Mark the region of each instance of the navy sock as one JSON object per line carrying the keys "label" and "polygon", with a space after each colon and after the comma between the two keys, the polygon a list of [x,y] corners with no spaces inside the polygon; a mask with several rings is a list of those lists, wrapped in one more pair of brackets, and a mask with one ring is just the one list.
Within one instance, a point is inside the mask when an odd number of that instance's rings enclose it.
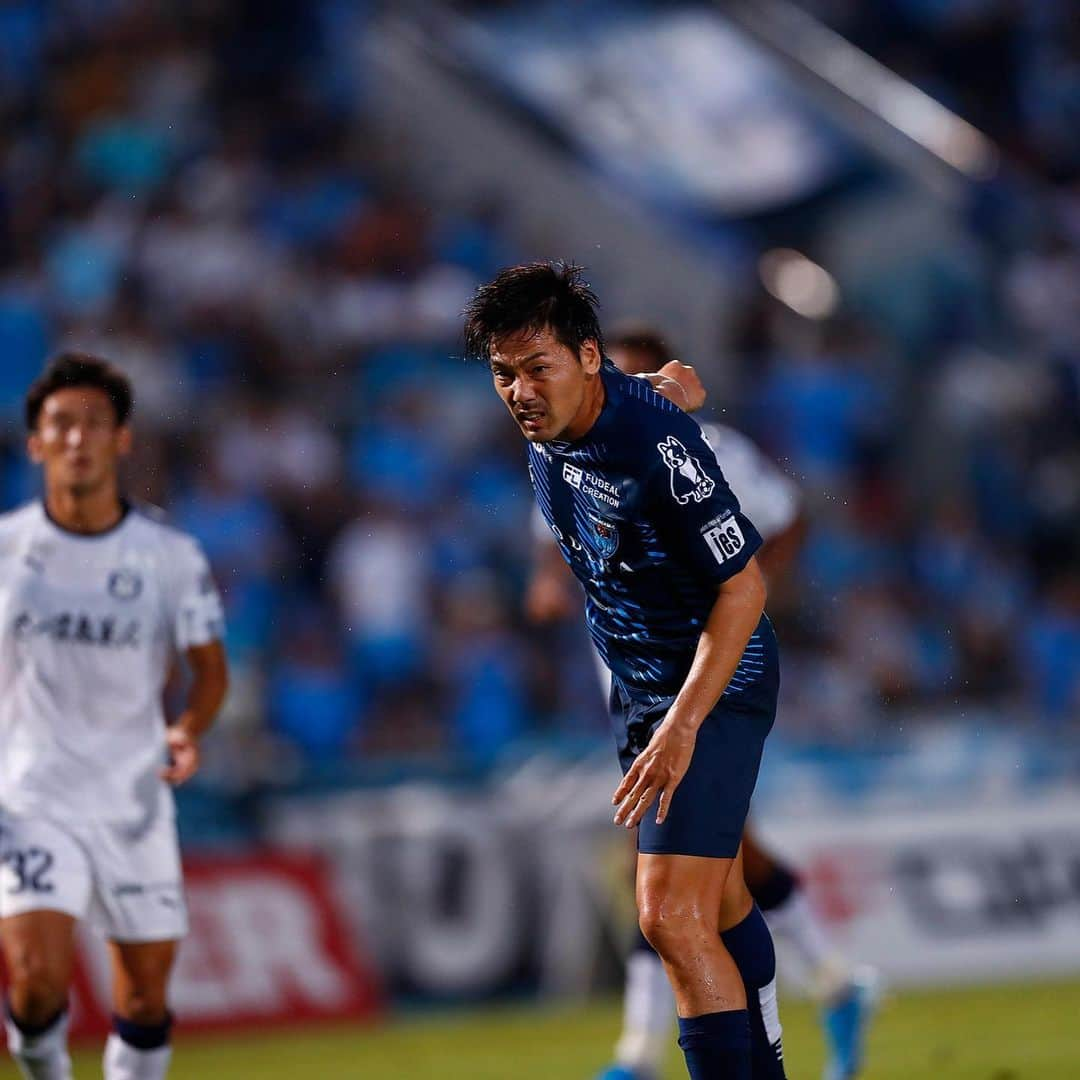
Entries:
{"label": "navy sock", "polygon": [[679,1046],[683,1050],[690,1080],[752,1080],[750,1031],[747,1010],[734,1010],[707,1014],[690,1018],[679,1018]]}
{"label": "navy sock", "polygon": [[785,865],[774,863],[770,875],[765,881],[749,888],[753,898],[762,912],[768,912],[784,904],[798,887],[798,879]]}
{"label": "navy sock", "polygon": [[755,905],[743,921],[720,935],[742,977],[747,997],[754,1080],[784,1080],[781,1031],[776,998],[776,963],[773,942],[761,911]]}
{"label": "navy sock", "polygon": [[17,1016],[11,1006],[10,999],[5,997],[4,1004],[4,1010],[7,1017],[25,1038],[34,1039],[44,1034],[58,1022],[67,1010],[67,1002],[44,1023],[33,1025],[26,1023]]}
{"label": "navy sock", "polygon": [[139,1024],[113,1014],[112,1026],[117,1035],[130,1046],[139,1050],[150,1050],[157,1049],[168,1044],[172,1023],[172,1017],[169,1013],[161,1023],[148,1025]]}

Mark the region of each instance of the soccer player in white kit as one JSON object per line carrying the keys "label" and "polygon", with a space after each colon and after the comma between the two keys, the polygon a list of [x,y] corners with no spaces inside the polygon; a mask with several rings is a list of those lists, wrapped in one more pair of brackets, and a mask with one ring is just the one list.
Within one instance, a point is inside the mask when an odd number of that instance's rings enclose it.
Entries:
{"label": "soccer player in white kit", "polygon": [[[773,932],[793,947],[821,1008],[821,1020],[830,1053],[823,1080],[853,1080],[863,1063],[865,1032],[878,996],[877,973],[865,966],[851,967],[834,948],[805,897],[796,874],[761,844],[749,823],[743,834],[742,854],[747,885]],[[765,540],[756,557],[763,573],[772,582],[782,576],[801,546],[805,530],[798,487],[745,435],[724,425],[702,421],[701,428],[743,510]],[[656,1080],[668,1047],[675,1010],[671,990],[660,959],[642,937],[627,960],[623,1026],[613,1063],[597,1080]],[[687,411],[696,411],[705,402],[705,391],[693,369],[676,361],[661,334],[647,325],[629,325],[611,335],[607,343],[609,356],[623,372],[648,378],[657,391]],[[580,606],[570,574],[542,518],[535,530],[537,556],[526,600],[527,613],[533,621],[544,622],[574,615]],[[601,682],[606,692],[609,676],[600,663]]]}
{"label": "soccer player in white kit", "polygon": [[[9,981],[5,1020],[8,1048],[23,1076],[37,1080],[65,1080],[72,1075],[66,1043],[68,987],[73,970],[75,922],[87,918],[108,938],[113,984],[113,1030],[105,1046],[104,1070],[107,1080],[157,1080],[166,1074],[170,1057],[167,982],[179,941],[188,929],[171,785],[188,780],[199,767],[199,742],[221,705],[227,681],[221,602],[205,558],[194,539],[129,506],[120,496],[117,467],[131,447],[132,388],[124,374],[96,357],[71,352],[56,358],[27,393],[28,454],[44,471],[44,498],[0,517],[0,935]],[[172,665],[183,654],[192,675],[182,714],[167,728],[161,697]]]}

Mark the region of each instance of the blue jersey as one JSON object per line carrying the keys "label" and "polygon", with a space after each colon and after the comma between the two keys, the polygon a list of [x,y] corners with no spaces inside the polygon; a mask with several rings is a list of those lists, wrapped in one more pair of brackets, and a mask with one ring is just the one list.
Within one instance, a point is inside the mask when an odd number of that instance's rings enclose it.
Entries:
{"label": "blue jersey", "polygon": [[[661,701],[681,690],[721,583],[743,569],[762,542],[758,532],[744,515],[697,423],[658,393],[644,379],[626,376],[606,360],[601,370],[607,400],[597,421],[586,435],[578,441],[529,444],[529,470],[539,508],[570,567],[586,591],[586,619],[595,644],[617,683],[633,698],[644,703]],[[765,618],[751,639],[725,693],[736,693],[754,683],[763,666],[761,636],[771,633]]]}

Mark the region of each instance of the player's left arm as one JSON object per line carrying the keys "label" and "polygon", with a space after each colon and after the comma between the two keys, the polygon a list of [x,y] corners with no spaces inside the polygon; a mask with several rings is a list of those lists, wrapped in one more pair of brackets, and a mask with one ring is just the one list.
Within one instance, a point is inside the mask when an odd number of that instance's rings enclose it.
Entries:
{"label": "player's left arm", "polygon": [[171,761],[162,771],[162,778],[174,785],[182,784],[196,773],[200,764],[200,739],[210,728],[224,700],[228,685],[228,672],[225,648],[219,639],[204,644],[190,646],[184,653],[192,675],[185,707],[175,722],[165,732]]}
{"label": "player's left arm", "polygon": [[200,740],[211,726],[224,700],[228,684],[228,669],[224,639],[223,604],[204,554],[193,540],[185,538],[172,554],[168,584],[174,647],[186,660],[192,676],[183,711],[165,731],[170,761],[161,771],[162,778],[173,785],[183,784],[197,772],[200,764]]}

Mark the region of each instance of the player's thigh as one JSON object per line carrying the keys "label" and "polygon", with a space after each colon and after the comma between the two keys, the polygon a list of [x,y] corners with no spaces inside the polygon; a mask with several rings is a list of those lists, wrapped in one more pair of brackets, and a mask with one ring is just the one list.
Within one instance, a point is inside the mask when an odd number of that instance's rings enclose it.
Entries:
{"label": "player's thigh", "polygon": [[74,919],[83,918],[87,912],[92,892],[92,874],[88,852],[70,829],[51,821],[15,815],[0,810],[0,920],[40,911],[60,912]]}
{"label": "player's thigh", "polygon": [[90,917],[111,941],[133,945],[174,941],[186,936],[188,924],[179,847],[175,824],[171,815],[161,814],[137,831],[105,824],[95,825],[92,830],[93,847],[94,899]]}
{"label": "player's thigh", "polygon": [[149,942],[129,943],[110,941],[109,946],[112,981],[113,1010],[119,1015],[137,1023],[156,1023],[164,1019],[167,1008],[167,994],[169,977],[175,960],[178,943],[176,939]]}
{"label": "player's thigh", "polygon": [[71,982],[75,953],[75,918],[65,913],[51,910],[36,910],[0,918],[0,944],[9,979],[13,987],[30,991],[43,991],[61,996]]}
{"label": "player's thigh", "polygon": [[644,929],[660,922],[701,918],[715,926],[735,859],[669,854],[639,853],[636,880],[636,895],[639,914]]}

